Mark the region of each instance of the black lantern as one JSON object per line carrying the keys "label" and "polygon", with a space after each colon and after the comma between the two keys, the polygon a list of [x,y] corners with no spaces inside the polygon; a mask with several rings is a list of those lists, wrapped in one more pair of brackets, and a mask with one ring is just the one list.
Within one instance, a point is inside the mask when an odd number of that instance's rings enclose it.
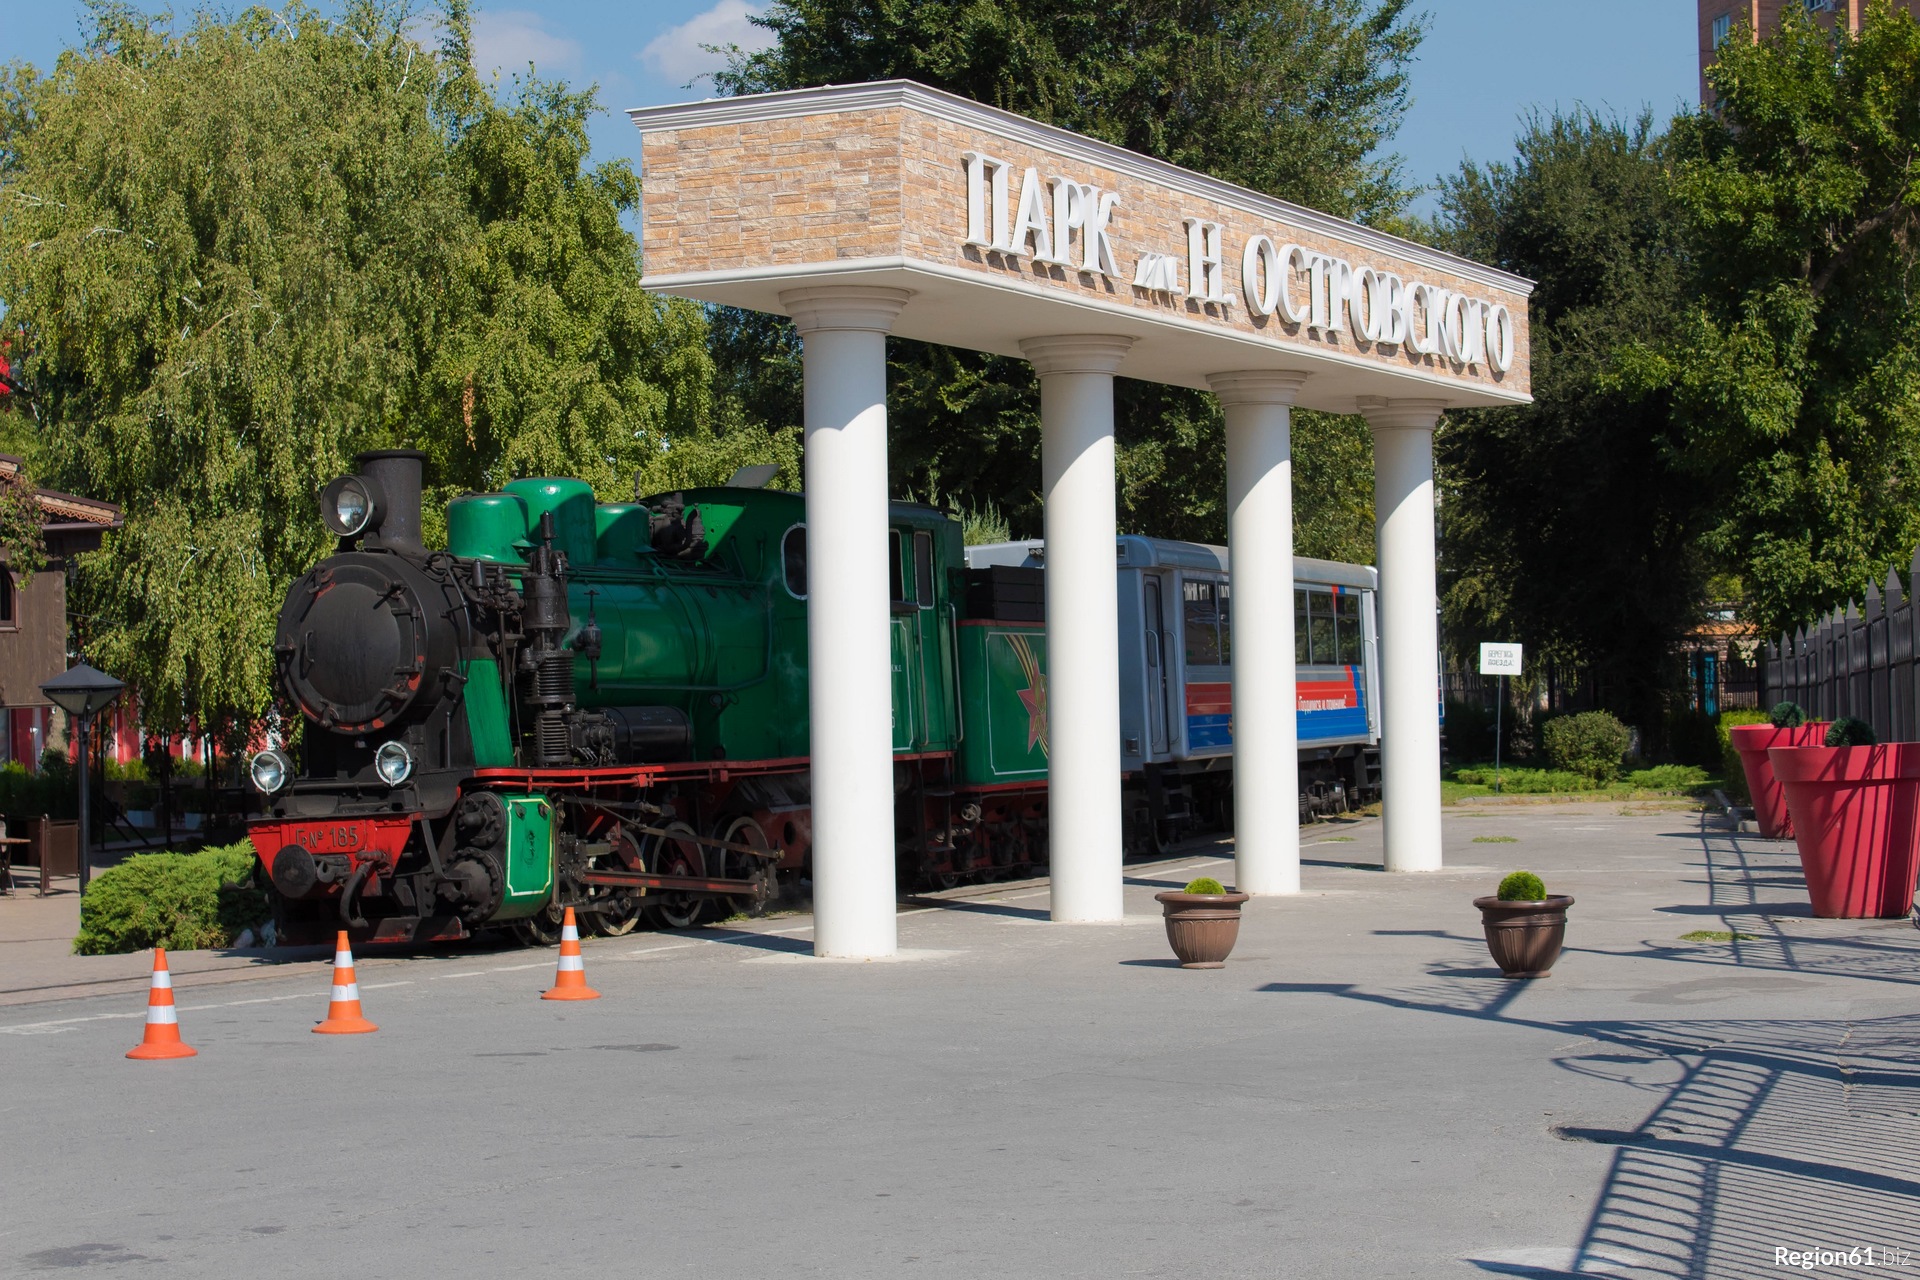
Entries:
{"label": "black lantern", "polygon": [[[89,735],[92,719],[112,704],[124,690],[124,683],[82,662],[41,685],[41,692],[71,717],[76,727],[79,765],[78,863],[79,889],[83,896],[89,880],[90,844],[90,770]],[[47,870],[42,867],[43,882]]]}

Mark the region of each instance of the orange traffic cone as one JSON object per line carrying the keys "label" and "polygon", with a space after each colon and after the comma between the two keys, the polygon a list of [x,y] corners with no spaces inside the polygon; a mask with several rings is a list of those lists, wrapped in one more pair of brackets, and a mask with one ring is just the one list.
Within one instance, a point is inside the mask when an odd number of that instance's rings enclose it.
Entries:
{"label": "orange traffic cone", "polygon": [[578,932],[573,907],[565,909],[555,985],[541,997],[550,1000],[586,1000],[600,998],[600,993],[586,985]]}
{"label": "orange traffic cone", "polygon": [[182,1042],[177,1025],[177,1016],[170,975],[164,949],[155,947],[146,1022],[142,1042],[126,1055],[129,1059],[144,1060],[176,1059],[196,1056],[196,1050]]}
{"label": "orange traffic cone", "polygon": [[314,1033],[337,1034],[369,1033],[378,1030],[377,1026],[362,1016],[353,962],[346,931],[341,930],[337,936],[332,990],[326,1020],[312,1028]]}

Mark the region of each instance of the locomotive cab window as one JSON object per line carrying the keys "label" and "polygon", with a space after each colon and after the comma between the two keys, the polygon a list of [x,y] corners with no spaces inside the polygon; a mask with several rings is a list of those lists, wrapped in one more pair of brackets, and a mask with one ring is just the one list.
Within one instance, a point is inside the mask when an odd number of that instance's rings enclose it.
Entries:
{"label": "locomotive cab window", "polygon": [[913,536],[914,543],[915,599],[921,609],[931,609],[934,603],[933,539],[930,532],[916,531]]}
{"label": "locomotive cab window", "polygon": [[1223,661],[1219,631],[1219,603],[1215,582],[1189,580],[1183,583],[1184,630],[1187,661],[1189,665],[1220,665]]}
{"label": "locomotive cab window", "polygon": [[1294,592],[1294,629],[1296,653],[1295,657],[1296,665],[1308,665],[1310,661],[1310,654],[1308,628],[1308,591],[1297,588]]}
{"label": "locomotive cab window", "polygon": [[904,573],[902,538],[900,530],[891,530],[889,538],[889,565],[890,599],[895,604],[907,603],[909,599],[908,588]]}
{"label": "locomotive cab window", "polygon": [[804,525],[795,525],[788,530],[783,539],[782,546],[783,575],[787,591],[796,598],[805,599],[808,594],[806,529]]}

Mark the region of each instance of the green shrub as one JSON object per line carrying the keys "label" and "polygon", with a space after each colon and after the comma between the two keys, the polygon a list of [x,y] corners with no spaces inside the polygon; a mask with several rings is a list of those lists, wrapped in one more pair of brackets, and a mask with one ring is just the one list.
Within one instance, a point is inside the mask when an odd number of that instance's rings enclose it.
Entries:
{"label": "green shrub", "polygon": [[0,767],[0,815],[16,818],[47,816],[64,819],[76,818],[78,810],[76,772],[64,756],[49,751],[43,758],[39,772],[29,771],[22,763],[10,762]]}
{"label": "green shrub", "polygon": [[1584,775],[1597,784],[1611,783],[1618,777],[1621,763],[1631,743],[1630,731],[1616,718],[1603,710],[1559,717],[1549,722],[1542,731],[1542,744],[1550,763],[1557,769]]}
{"label": "green shrub", "polygon": [[1184,892],[1191,894],[1216,895],[1227,892],[1221,882],[1211,877],[1199,877],[1189,882],[1185,887]]}
{"label": "green shrub", "polygon": [[1875,745],[1878,740],[1873,728],[1864,721],[1850,717],[1841,717],[1832,722],[1825,737],[1825,745],[1829,747],[1847,747]]}
{"label": "green shrub", "polygon": [[1717,719],[1716,732],[1719,747],[1721,773],[1728,795],[1737,800],[1749,801],[1743,766],[1733,745],[1730,732],[1733,727],[1771,722],[1771,717],[1763,711],[1742,709],[1722,712]]}
{"label": "green shrub", "polygon": [[1507,875],[1500,883],[1496,897],[1502,901],[1539,902],[1547,897],[1542,880],[1532,872],[1517,871]]}
{"label": "green shrub", "polygon": [[1625,783],[1638,790],[1655,791],[1687,792],[1706,783],[1710,777],[1704,769],[1691,765],[1669,764],[1632,771],[1625,776]]}
{"label": "green shrub", "polygon": [[1663,756],[1674,762],[1706,768],[1716,765],[1720,761],[1715,720],[1703,712],[1685,708],[1667,711],[1664,720],[1666,740]]}
{"label": "green shrub", "polygon": [[263,923],[270,914],[265,893],[250,886],[255,859],[251,843],[244,842],[188,854],[157,853],[132,856],[93,879],[81,904],[81,929],[74,941],[74,953],[91,955],[127,953],[156,946],[184,950],[227,946],[243,931]]}
{"label": "green shrub", "polygon": [[1767,718],[1775,728],[1793,728],[1802,726],[1806,721],[1806,712],[1800,705],[1789,700],[1780,702],[1773,707]]}

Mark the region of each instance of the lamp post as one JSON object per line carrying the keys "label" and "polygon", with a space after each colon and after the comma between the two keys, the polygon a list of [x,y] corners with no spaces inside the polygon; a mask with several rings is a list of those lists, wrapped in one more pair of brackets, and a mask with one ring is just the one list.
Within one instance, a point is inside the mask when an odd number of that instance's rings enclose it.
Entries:
{"label": "lamp post", "polygon": [[78,867],[79,891],[83,896],[89,882],[90,827],[90,771],[89,732],[93,717],[113,703],[124,690],[124,683],[82,662],[42,685],[41,692],[70,716],[76,727],[79,762]]}

